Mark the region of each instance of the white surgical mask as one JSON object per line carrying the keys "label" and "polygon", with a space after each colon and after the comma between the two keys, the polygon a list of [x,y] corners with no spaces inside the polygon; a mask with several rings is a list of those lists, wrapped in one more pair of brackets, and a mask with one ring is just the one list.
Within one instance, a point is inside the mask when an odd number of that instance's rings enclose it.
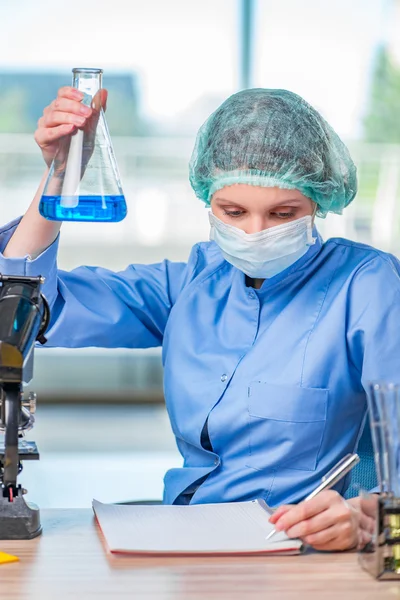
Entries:
{"label": "white surgical mask", "polygon": [[312,217],[309,215],[284,224],[272,227],[256,233],[248,234],[242,230],[220,220],[210,211],[209,218],[211,227],[210,234],[210,239],[215,241],[227,261],[252,278],[270,278],[286,269],[293,264],[306,253],[309,247],[315,243],[316,239],[312,235]]}

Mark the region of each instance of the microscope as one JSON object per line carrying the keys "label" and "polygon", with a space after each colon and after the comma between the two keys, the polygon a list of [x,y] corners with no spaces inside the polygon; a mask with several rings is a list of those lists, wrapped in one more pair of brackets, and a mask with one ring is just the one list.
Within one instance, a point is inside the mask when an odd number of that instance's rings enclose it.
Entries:
{"label": "microscope", "polygon": [[39,460],[39,455],[35,442],[25,441],[23,435],[33,427],[35,419],[36,396],[31,392],[26,400],[23,393],[23,383],[29,383],[33,373],[33,353],[36,340],[43,344],[47,341],[44,335],[50,319],[49,305],[40,290],[45,280],[41,277],[10,276],[0,274],[0,433],[4,434],[0,440],[0,539],[31,539],[41,534],[40,514],[37,506],[25,501],[26,490],[17,481],[17,477],[22,470],[22,460]]}

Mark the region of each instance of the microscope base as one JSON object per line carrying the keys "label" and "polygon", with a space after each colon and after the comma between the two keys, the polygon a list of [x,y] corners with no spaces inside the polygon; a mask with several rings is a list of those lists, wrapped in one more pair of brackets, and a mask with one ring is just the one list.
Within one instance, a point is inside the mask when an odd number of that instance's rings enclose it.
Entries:
{"label": "microscope base", "polygon": [[21,495],[16,496],[12,502],[0,495],[0,540],[9,540],[32,539],[40,535],[42,531],[40,520],[40,512],[38,507],[30,502],[29,505]]}

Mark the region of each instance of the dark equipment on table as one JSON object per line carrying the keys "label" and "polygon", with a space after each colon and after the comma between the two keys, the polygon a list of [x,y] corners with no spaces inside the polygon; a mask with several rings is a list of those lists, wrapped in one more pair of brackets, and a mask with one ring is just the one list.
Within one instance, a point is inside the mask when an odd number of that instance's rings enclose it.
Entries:
{"label": "dark equipment on table", "polygon": [[37,340],[43,345],[46,341],[44,334],[49,323],[50,313],[48,304],[40,289],[45,280],[41,277],[9,276],[0,274],[0,433],[4,433],[4,441],[0,441],[0,539],[32,539],[41,533],[40,515],[38,507],[25,501],[23,495],[27,492],[17,482],[17,478],[22,469],[22,460],[39,460],[39,454],[35,443],[23,440],[24,434],[32,428],[35,420],[36,395],[31,392],[26,400],[23,395],[23,383],[28,383],[32,379],[34,346]]}

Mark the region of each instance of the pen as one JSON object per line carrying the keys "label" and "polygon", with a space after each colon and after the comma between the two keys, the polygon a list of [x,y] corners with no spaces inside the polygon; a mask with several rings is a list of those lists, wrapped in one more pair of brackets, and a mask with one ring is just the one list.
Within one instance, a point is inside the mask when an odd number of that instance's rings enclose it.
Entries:
{"label": "pen", "polygon": [[[322,491],[329,489],[335,485],[341,479],[360,461],[359,455],[355,453],[353,454],[348,454],[343,458],[321,479],[321,483],[306,497],[304,501],[307,501],[313,498]],[[266,536],[266,540],[269,540],[277,531],[275,528]]]}

